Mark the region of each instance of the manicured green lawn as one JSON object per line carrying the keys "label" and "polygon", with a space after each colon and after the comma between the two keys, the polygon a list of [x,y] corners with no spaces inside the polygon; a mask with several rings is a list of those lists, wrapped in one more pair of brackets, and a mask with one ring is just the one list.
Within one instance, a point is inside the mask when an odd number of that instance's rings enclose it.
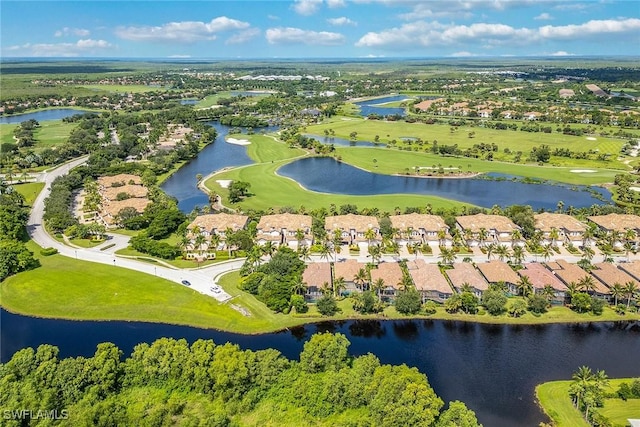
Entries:
{"label": "manicured green lawn", "polygon": [[[413,173],[415,167],[432,167],[440,165],[444,168],[451,167],[456,167],[465,172],[494,172],[525,177],[545,179],[572,184],[597,184],[609,182],[613,182],[614,176],[620,172],[619,170],[605,169],[599,169],[595,172],[570,172],[578,167],[561,167],[528,165],[494,161],[490,162],[476,159],[461,157],[445,157],[426,153],[405,151],[386,148],[364,147],[336,147],[337,152],[344,162],[371,171],[388,174],[406,173],[408,167],[409,173]],[[584,165],[585,169],[594,169]]]}
{"label": "manicured green lawn", "polygon": [[[569,393],[569,388],[573,381],[554,381],[541,384],[536,387],[536,396],[544,411],[553,421],[556,427],[588,427],[589,424],[584,420],[582,414],[573,406]],[[624,426],[628,425],[627,418],[640,418],[640,399],[630,399],[626,401],[619,399],[605,399],[604,407],[596,409],[603,415],[609,419],[614,426]],[[631,382],[634,378],[620,378],[616,379],[610,379],[606,393],[614,393],[619,387],[622,382]]]}
{"label": "manicured green lawn", "polygon": [[25,203],[27,206],[31,206],[40,192],[44,187],[44,183],[38,182],[34,182],[30,183],[16,184],[12,187],[21,194],[25,199]]}
{"label": "manicured green lawn", "polygon": [[[439,145],[457,145],[462,149],[471,148],[474,144],[489,143],[498,145],[498,151],[494,153],[494,158],[512,160],[513,154],[504,154],[504,148],[509,148],[512,153],[523,151],[523,160],[533,147],[538,147],[543,144],[548,145],[552,150],[556,148],[567,148],[575,152],[594,150],[598,153],[609,153],[611,157],[610,161],[584,160],[554,157],[551,163],[563,166],[574,167],[589,165],[593,168],[615,168],[625,170],[629,169],[616,158],[626,140],[596,136],[594,141],[585,136],[572,136],[555,132],[557,125],[542,123],[553,127],[553,132],[549,134],[506,130],[497,130],[478,127],[463,126],[452,132],[450,125],[428,125],[421,123],[412,123],[356,119],[345,120],[341,117],[335,117],[327,122],[307,127],[306,132],[323,136],[325,129],[332,129],[337,137],[349,139],[351,132],[357,132],[357,140],[373,141],[377,134],[381,142],[386,143],[392,140],[400,141],[402,137],[418,137],[427,142],[421,149],[428,148],[435,139]],[[470,131],[475,133],[473,138],[469,138]],[[572,125],[574,129],[581,125]]]}
{"label": "manicured green lawn", "polygon": [[232,97],[231,92],[227,91],[228,92],[222,92],[210,95],[199,101],[195,106],[196,109],[201,109],[208,108],[212,106],[217,105],[219,98],[228,98]]}
{"label": "manicured green lawn", "polygon": [[238,139],[247,139],[252,143],[247,146],[247,154],[257,163],[263,163],[293,158],[306,155],[306,151],[299,148],[291,148],[286,144],[277,140],[273,136],[263,135],[247,135],[239,134],[228,136]]}
{"label": "manicured green lawn", "polygon": [[4,124],[0,124],[0,144],[15,143],[16,142],[13,136],[14,129],[19,125],[17,124],[8,124],[2,123]]}
{"label": "manicured green lawn", "polygon": [[115,251],[116,254],[126,256],[138,258],[140,260],[152,263],[164,262],[177,268],[195,268],[202,267],[223,261],[224,260],[208,260],[198,263],[194,260],[188,260],[180,258],[173,260],[167,260],[155,257],[149,255],[135,250],[129,247]]}
{"label": "manicured green lawn", "polygon": [[[60,120],[53,120],[49,121],[44,121],[40,122],[40,127],[34,131],[34,137],[37,142],[33,148],[37,151],[46,148],[51,148],[62,144],[66,142],[71,132],[77,125],[77,123],[65,123]],[[0,143],[15,143],[13,136],[13,131],[19,124],[0,124]]]}
{"label": "manicured green lawn", "polygon": [[97,240],[85,239],[70,239],[70,242],[77,246],[79,246],[83,248],[91,248],[99,245],[105,242],[103,241],[105,240],[95,241]]}

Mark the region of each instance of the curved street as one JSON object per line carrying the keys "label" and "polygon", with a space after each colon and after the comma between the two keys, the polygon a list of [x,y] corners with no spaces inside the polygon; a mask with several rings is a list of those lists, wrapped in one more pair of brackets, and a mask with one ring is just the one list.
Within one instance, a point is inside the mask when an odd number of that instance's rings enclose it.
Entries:
{"label": "curved street", "polygon": [[70,170],[86,161],[88,157],[84,156],[42,174],[45,186],[34,202],[27,226],[28,235],[40,246],[44,248],[51,247],[56,248],[61,255],[80,260],[100,263],[133,270],[163,278],[180,284],[184,280],[190,282],[191,288],[203,294],[211,296],[220,301],[226,301],[232,297],[221,289],[217,294],[210,289],[214,284],[213,279],[226,272],[239,269],[244,264],[244,259],[240,259],[223,262],[199,269],[192,270],[172,268],[117,256],[114,252],[118,249],[128,246],[129,237],[115,234],[108,234],[107,244],[115,243],[116,245],[108,250],[100,251],[99,247],[90,249],[70,247],[54,239],[45,229],[43,221],[44,209],[44,200],[49,196],[51,184],[57,177],[67,174]]}

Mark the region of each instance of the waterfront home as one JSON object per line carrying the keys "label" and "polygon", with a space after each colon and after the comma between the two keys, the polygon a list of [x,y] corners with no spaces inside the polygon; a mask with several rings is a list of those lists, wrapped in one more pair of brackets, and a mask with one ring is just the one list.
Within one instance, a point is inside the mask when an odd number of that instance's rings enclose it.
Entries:
{"label": "waterfront home", "polygon": [[626,238],[626,233],[631,230],[635,233],[635,238],[632,240],[636,240],[638,235],[640,235],[640,217],[635,215],[627,214],[620,214],[610,213],[612,214],[597,216],[591,216],[586,219],[597,225],[600,230],[610,237],[615,234],[617,234],[612,243],[614,247],[618,248],[622,247]]}
{"label": "waterfront home", "polygon": [[438,302],[443,302],[453,294],[453,290],[446,279],[440,271],[439,267],[435,264],[428,264],[421,258],[416,260],[407,262],[407,268],[416,289],[420,292],[423,302],[430,300]]}
{"label": "waterfront home", "polygon": [[462,292],[463,285],[469,285],[473,294],[480,298],[483,292],[488,289],[488,283],[473,265],[472,263],[455,263],[452,269],[445,270],[445,273],[454,288],[457,292]]}
{"label": "waterfront home", "polygon": [[331,289],[332,280],[331,277],[331,267],[329,262],[319,262],[317,263],[313,263],[307,264],[302,276],[302,281],[307,287],[305,297],[310,300],[316,300],[323,295],[323,289]]}
{"label": "waterfront home", "polygon": [[121,186],[115,187],[104,187],[99,189],[99,193],[102,197],[103,200],[110,201],[121,199],[132,198],[146,198],[148,194],[148,189],[141,185],[136,185],[126,184]]}
{"label": "waterfront home", "polygon": [[506,285],[508,293],[517,294],[517,289],[516,285],[520,279],[517,273],[512,269],[510,265],[503,261],[496,260],[484,263],[478,263],[476,266],[487,282],[491,284],[503,283]]}
{"label": "waterfront home", "polygon": [[376,286],[381,278],[383,286],[379,291],[383,298],[388,300],[394,298],[401,287],[401,284],[403,277],[401,268],[399,264],[395,262],[381,262],[377,267],[370,270],[370,274],[372,287]]}
{"label": "waterfront home", "polygon": [[369,243],[374,244],[380,242],[380,229],[378,221],[376,217],[362,215],[349,214],[345,215],[329,216],[325,218],[325,229],[329,237],[333,237],[335,230],[340,230],[342,237],[342,242],[350,245],[355,244],[360,244]]}
{"label": "waterfront home", "polygon": [[[369,282],[366,264],[361,263],[354,259],[346,259],[346,260],[334,263],[334,272],[333,277],[336,279],[343,278],[345,285],[345,292],[350,293],[357,291],[361,291],[368,288]],[[361,269],[365,273],[365,277],[357,278]]]}
{"label": "waterfront home", "polygon": [[261,217],[257,227],[256,241],[259,245],[263,245],[269,241],[275,244],[280,244],[295,248],[299,245],[304,246],[311,246],[313,240],[311,231],[312,227],[312,217],[307,215],[303,215],[287,213],[282,214],[266,215]]}
{"label": "waterfront home", "polygon": [[393,228],[399,231],[400,236],[397,240],[398,244],[405,245],[416,242],[428,244],[432,246],[446,246],[451,245],[451,237],[449,234],[449,228],[440,216],[411,213],[412,214],[394,215],[389,216]]}
{"label": "waterfront home", "polygon": [[129,208],[133,208],[138,214],[142,214],[147,206],[153,202],[146,198],[128,198],[130,199],[120,200],[103,201],[102,203],[100,212],[98,212],[98,219],[109,229],[117,228],[119,226],[118,219],[118,215],[122,209]]}
{"label": "waterfront home", "polygon": [[[608,294],[608,288],[601,282],[598,279],[591,275],[576,264],[573,264],[563,259],[559,259],[554,262],[550,262],[546,263],[547,267],[567,286],[572,284],[577,285],[584,282],[587,280],[593,283],[594,289],[592,292],[598,295],[604,295]],[[591,280],[586,278],[591,277]]]}
{"label": "waterfront home", "polygon": [[142,185],[141,177],[137,175],[129,174],[117,174],[119,175],[107,176],[102,176],[96,179],[99,186],[103,188],[116,187],[121,187],[128,184],[131,185]]}
{"label": "waterfront home", "polygon": [[610,288],[616,284],[624,285],[628,282],[634,282],[637,286],[639,282],[630,275],[621,269],[617,268],[613,263],[603,263],[594,264],[594,268],[590,273],[597,278],[609,288]]}
{"label": "waterfront home", "polygon": [[520,228],[505,216],[498,215],[476,214],[477,215],[456,216],[456,224],[468,246],[484,246],[491,243],[495,243],[505,245],[511,245],[513,244],[521,245],[525,244],[521,240],[513,241],[513,235],[516,230],[520,231]]}
{"label": "waterfront home", "polygon": [[554,246],[564,243],[569,243],[578,246],[583,246],[584,242],[584,233],[586,229],[586,225],[573,217],[565,214],[548,213],[534,214],[535,230],[542,234],[542,244],[546,245],[550,244]]}
{"label": "waterfront home", "polygon": [[[619,268],[631,276],[637,281],[640,282],[640,261],[633,261],[635,262],[627,263],[623,263],[619,264]],[[624,283],[621,284],[624,285]]]}
{"label": "waterfront home", "polygon": [[[226,248],[227,231],[236,232],[244,228],[248,221],[248,216],[222,213],[217,214],[209,214],[197,216],[187,227],[188,233],[187,235],[191,242],[186,248],[186,258],[191,259],[197,256],[204,257],[210,259],[215,257],[215,251]],[[204,236],[205,241],[196,247],[196,239],[198,235]],[[211,240],[217,240],[216,246],[211,247]]]}
{"label": "waterfront home", "polygon": [[555,276],[552,271],[540,263],[528,263],[524,265],[524,269],[519,270],[518,273],[520,276],[528,278],[533,288],[533,292],[537,294],[542,294],[546,286],[550,286],[553,290],[553,301],[563,303],[567,289],[563,282]]}

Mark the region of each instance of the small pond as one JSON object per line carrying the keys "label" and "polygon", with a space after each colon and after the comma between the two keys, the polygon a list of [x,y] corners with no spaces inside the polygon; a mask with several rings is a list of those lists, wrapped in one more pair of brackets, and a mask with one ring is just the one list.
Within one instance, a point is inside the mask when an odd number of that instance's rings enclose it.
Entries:
{"label": "small pond", "polygon": [[390,96],[361,101],[355,103],[360,109],[360,113],[364,118],[372,114],[377,114],[382,116],[395,115],[405,116],[404,108],[394,107],[386,107],[381,104],[398,101],[403,101],[410,98],[404,95],[397,95],[393,96]]}
{"label": "small pond", "polygon": [[[516,204],[531,205],[533,209],[555,209],[559,200],[563,201],[565,206],[582,207],[607,203],[596,198],[582,186],[575,190],[564,184],[528,184],[520,182],[470,178],[424,178],[405,176],[395,176],[372,173],[327,157],[314,157],[297,160],[278,169],[279,174],[293,179],[309,190],[325,193],[360,195],[393,194],[418,194],[438,196],[489,208],[494,205],[505,206]],[[608,201],[612,198],[606,189],[588,187]],[[491,175],[495,178],[500,176],[496,174]]]}

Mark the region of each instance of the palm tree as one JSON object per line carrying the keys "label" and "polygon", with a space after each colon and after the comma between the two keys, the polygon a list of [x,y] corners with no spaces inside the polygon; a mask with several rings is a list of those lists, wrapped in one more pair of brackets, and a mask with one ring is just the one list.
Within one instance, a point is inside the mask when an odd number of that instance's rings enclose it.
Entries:
{"label": "palm tree", "polygon": [[267,241],[261,248],[264,255],[266,255],[270,257],[275,253],[276,249],[276,248],[271,241]]}
{"label": "palm tree", "polygon": [[334,297],[338,298],[338,296],[342,290],[346,289],[346,283],[344,277],[341,276],[335,279],[334,278],[333,285]]}
{"label": "palm tree", "polygon": [[520,278],[520,279],[516,285],[517,289],[521,296],[525,297],[529,297],[533,292],[533,286],[528,276],[524,275],[523,274]]}
{"label": "palm tree", "polygon": [[413,281],[410,275],[403,272],[403,275],[401,280],[398,284],[400,288],[401,289],[406,292],[408,290],[414,286]]}
{"label": "palm tree", "polygon": [[367,240],[368,244],[368,246],[371,246],[371,242],[376,238],[376,231],[370,228],[365,231],[364,236]]}
{"label": "palm tree", "polygon": [[551,244],[547,244],[549,245],[544,245],[542,249],[542,255],[546,263],[548,261],[553,254],[554,252]]}
{"label": "palm tree", "polygon": [[385,287],[385,283],[383,279],[381,278],[377,278],[371,285],[372,290],[377,294],[379,302],[381,299],[381,292]]}
{"label": "palm tree", "polygon": [[583,243],[585,247],[590,247],[592,242],[596,235],[596,225],[592,223],[583,233]]}
{"label": "palm tree", "polygon": [[522,240],[522,233],[520,229],[516,229],[512,231],[511,236],[511,243],[512,247],[513,247]]}
{"label": "palm tree", "polygon": [[542,295],[550,302],[554,299],[555,295],[555,290],[552,286],[547,284],[543,288],[541,292]]}
{"label": "palm tree", "polygon": [[498,245],[495,250],[495,252],[499,259],[504,262],[505,259],[510,257],[510,253],[509,248],[503,245]]}
{"label": "palm tree", "polygon": [[328,296],[332,294],[332,290],[328,282],[324,282],[321,287],[321,291],[324,296]]}
{"label": "palm tree", "polygon": [[203,251],[203,247],[207,241],[205,236],[203,234],[199,234],[195,237],[194,242],[194,244],[198,251],[202,252]]}
{"label": "palm tree", "polygon": [[465,293],[465,292],[469,293],[473,293],[474,289],[469,283],[465,282],[460,286],[460,293]]}
{"label": "palm tree", "polygon": [[380,245],[376,244],[368,247],[368,252],[371,257],[374,264],[377,265],[382,255],[382,249]]}
{"label": "palm tree", "polygon": [[422,244],[419,242],[415,242],[411,244],[411,249],[413,250],[415,257],[416,260],[418,256],[419,255],[417,254],[422,252]]}
{"label": "palm tree", "polygon": [[569,298],[570,302],[575,294],[576,295],[579,291],[579,287],[575,282],[571,282],[567,285],[567,289],[566,294]]}
{"label": "palm tree", "polygon": [[589,367],[585,366],[581,366],[572,376],[573,384],[577,390],[576,389],[575,396],[575,406],[580,410],[580,399],[586,391],[593,377],[593,373]]}
{"label": "palm tree", "polygon": [[618,298],[624,295],[625,295],[625,288],[621,284],[616,282],[611,286],[610,291],[611,294],[614,298],[614,306],[618,306]]}
{"label": "palm tree", "polygon": [[311,260],[310,255],[310,251],[309,247],[305,245],[300,245],[302,246],[298,246],[297,251],[299,258],[304,261],[309,261]]}
{"label": "palm tree", "polygon": [[552,245],[557,246],[557,240],[559,239],[560,235],[559,230],[554,227],[552,227],[550,231],[549,236]]}
{"label": "palm tree", "polygon": [[331,249],[327,242],[323,242],[323,243],[320,248],[320,258],[323,259],[328,260],[329,254],[331,253]]}
{"label": "palm tree", "polygon": [[304,231],[302,229],[298,228],[295,232],[295,236],[298,244],[298,248],[301,246],[304,239],[305,235]]}
{"label": "palm tree", "polygon": [[513,249],[513,261],[517,264],[521,264],[523,261],[525,257],[524,249],[520,246],[515,246]]}
{"label": "palm tree", "polygon": [[399,246],[397,242],[393,240],[388,242],[387,242],[385,246],[387,251],[391,252],[392,254],[399,255]]}
{"label": "palm tree", "polygon": [[438,243],[439,241],[439,246],[445,246],[446,240],[446,230],[442,229],[440,229],[437,231]]}
{"label": "palm tree", "polygon": [[593,293],[596,289],[596,285],[595,281],[593,277],[589,275],[585,275],[582,279],[579,280],[578,285],[579,289],[581,289],[581,290],[589,293]]}
{"label": "palm tree", "polygon": [[591,262],[591,261],[595,255],[595,251],[589,246],[585,246],[583,249],[583,258],[588,261]]}
{"label": "palm tree", "polygon": [[367,283],[368,279],[368,275],[365,269],[364,268],[360,268],[356,274],[354,275],[353,282],[357,285],[362,292],[363,292],[365,283]]}
{"label": "palm tree", "polygon": [[251,271],[254,272],[260,264],[261,262],[262,252],[261,248],[257,246],[253,246],[249,252],[247,254],[247,259],[246,259],[251,267]]}
{"label": "palm tree", "polygon": [[480,228],[479,232],[478,233],[478,237],[480,246],[484,246],[489,235],[488,234],[487,230],[484,228]]}
{"label": "palm tree", "polygon": [[487,260],[490,260],[493,253],[496,249],[497,248],[497,244],[494,242],[493,242],[485,246],[487,256]]}
{"label": "palm tree", "polygon": [[210,235],[210,242],[209,246],[214,248],[215,251],[216,249],[217,251],[220,240],[220,236],[218,234],[214,233]]}
{"label": "palm tree", "polygon": [[302,295],[306,292],[308,287],[306,283],[300,279],[295,280],[292,287],[292,290],[295,294]]}
{"label": "palm tree", "polygon": [[626,303],[627,310],[629,309],[631,300],[634,296],[634,294],[638,291],[638,287],[634,281],[628,281],[627,283],[626,281],[624,288],[625,294],[627,297],[627,305]]}
{"label": "palm tree", "polygon": [[442,248],[439,256],[444,264],[451,265],[455,262],[457,253],[452,249],[446,248]]}
{"label": "palm tree", "polygon": [[634,246],[632,242],[630,241],[625,241],[623,247],[624,248],[627,262],[629,262],[630,258],[630,253],[634,248]]}

